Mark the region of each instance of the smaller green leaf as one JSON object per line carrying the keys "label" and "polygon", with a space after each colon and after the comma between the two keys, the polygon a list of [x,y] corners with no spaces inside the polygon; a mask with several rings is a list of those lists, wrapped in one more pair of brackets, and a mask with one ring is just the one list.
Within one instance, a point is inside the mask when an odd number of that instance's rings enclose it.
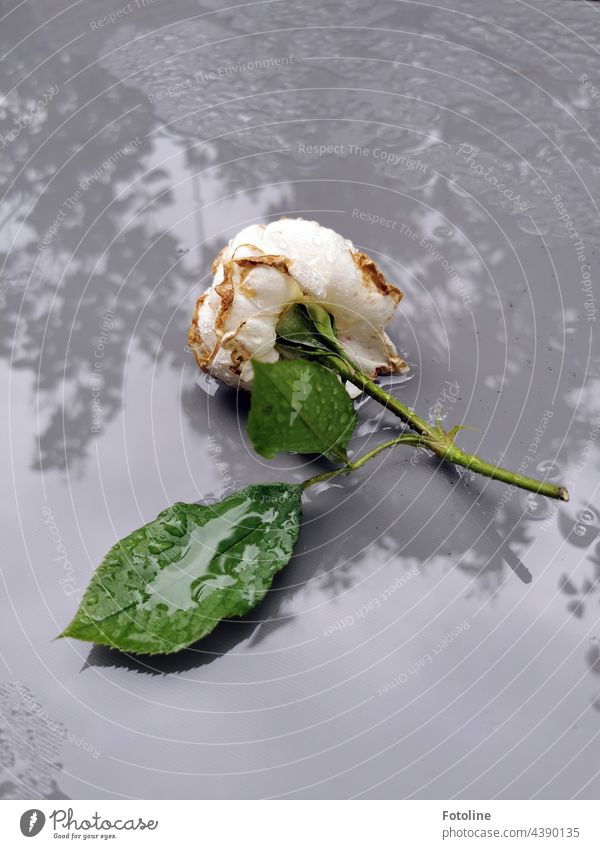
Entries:
{"label": "smaller green leaf", "polygon": [[333,318],[321,304],[308,302],[306,303],[294,303],[283,312],[276,327],[277,337],[277,347],[285,358],[302,357],[315,360],[337,372],[342,367],[349,366],[353,371],[357,368],[339,341],[335,331]]}
{"label": "smaller green leaf", "polygon": [[307,311],[306,306],[295,302],[282,313],[277,324],[276,330],[278,338],[278,343],[294,349],[299,347],[304,350],[329,352],[330,350],[323,340],[319,338],[319,334],[313,320]]}
{"label": "smaller green leaf", "polygon": [[337,352],[341,347],[335,332],[333,318],[324,307],[316,303],[308,303],[304,305],[307,313],[314,326],[327,345]]}
{"label": "smaller green leaf", "polygon": [[252,399],[247,428],[255,450],[264,457],[271,458],[280,452],[315,453],[346,461],[346,449],[356,423],[356,414],[349,396],[335,374],[317,363],[301,358],[270,363],[253,362],[254,372]]}
{"label": "smaller green leaf", "polygon": [[252,485],[216,503],[207,505],[176,503],[159,514],[155,520],[133,532],[113,546],[93,576],[74,618],[61,635],[141,654],[164,654],[179,651],[211,632],[223,618],[243,616],[264,598],[276,573],[286,565],[292,555],[300,528],[302,486],[279,483]]}

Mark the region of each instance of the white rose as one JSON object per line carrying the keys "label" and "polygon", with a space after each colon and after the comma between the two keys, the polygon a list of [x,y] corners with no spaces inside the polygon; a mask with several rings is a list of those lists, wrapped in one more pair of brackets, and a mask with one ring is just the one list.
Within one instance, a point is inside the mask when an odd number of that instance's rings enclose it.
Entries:
{"label": "white rose", "polygon": [[302,219],[284,219],[267,224],[252,225],[244,229],[219,253],[212,264],[213,284],[197,301],[188,339],[200,368],[230,386],[250,389],[253,376],[251,358],[266,362],[275,362],[280,355],[276,348],[276,325],[283,310],[294,302],[315,302],[321,304],[333,316],[338,339],[355,363],[369,376],[404,372],[409,370],[384,330],[403,294],[387,281],[370,256],[355,250],[353,244],[332,230]]}

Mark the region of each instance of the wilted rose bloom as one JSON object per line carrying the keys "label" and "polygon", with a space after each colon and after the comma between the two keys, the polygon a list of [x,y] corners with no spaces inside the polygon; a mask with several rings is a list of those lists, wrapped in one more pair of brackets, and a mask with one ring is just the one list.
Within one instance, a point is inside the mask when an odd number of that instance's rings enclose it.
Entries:
{"label": "wilted rose bloom", "polygon": [[244,229],[219,253],[212,265],[213,281],[211,287],[198,299],[188,337],[189,344],[201,369],[230,386],[250,389],[253,376],[251,358],[272,363],[281,357],[276,348],[276,325],[283,310],[292,303],[319,303],[333,316],[339,341],[357,365],[369,376],[406,372],[408,368],[384,330],[402,296],[401,291],[389,283],[369,256],[354,249],[353,244],[332,230],[302,219],[283,219],[267,224],[252,225]]}

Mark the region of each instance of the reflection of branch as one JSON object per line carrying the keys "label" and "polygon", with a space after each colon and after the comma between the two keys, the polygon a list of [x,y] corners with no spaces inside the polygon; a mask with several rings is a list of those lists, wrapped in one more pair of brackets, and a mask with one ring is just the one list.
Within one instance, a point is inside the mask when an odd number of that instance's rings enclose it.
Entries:
{"label": "reflection of branch", "polygon": [[4,200],[8,207],[8,211],[5,217],[0,222],[0,230],[2,230],[9,220],[11,220],[14,216],[15,211],[21,206],[22,194],[18,189],[15,193],[15,203],[11,208],[11,197]]}

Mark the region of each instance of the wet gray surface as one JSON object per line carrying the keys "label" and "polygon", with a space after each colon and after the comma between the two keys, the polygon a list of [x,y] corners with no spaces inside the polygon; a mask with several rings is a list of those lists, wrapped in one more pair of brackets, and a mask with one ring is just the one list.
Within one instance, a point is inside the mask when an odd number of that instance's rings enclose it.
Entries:
{"label": "wet gray surface", "polygon": [[[0,792],[5,797],[139,798],[252,797],[598,798],[600,765],[600,517],[596,503],[600,401],[596,320],[600,118],[600,4],[573,0],[470,2],[264,2],[230,6],[188,0],[115,2],[1,2],[1,370],[4,383],[3,453]],[[309,472],[300,457],[268,462],[253,455],[244,433],[247,401],[224,389],[210,395],[185,347],[185,329],[215,253],[239,228],[283,215],[314,218],[342,233],[375,258],[406,294],[391,333],[413,370],[393,391],[420,412],[478,428],[461,434],[461,444],[494,461],[568,483],[572,501],[561,508],[404,452],[378,459],[353,479],[310,495],[297,554],[252,618],[220,626],[211,637],[173,659],[141,661],[54,636],[70,619],[93,569],[113,542],[176,500],[194,501],[261,480],[301,480]],[[373,402],[363,404],[354,449],[374,445],[393,424]]]}

